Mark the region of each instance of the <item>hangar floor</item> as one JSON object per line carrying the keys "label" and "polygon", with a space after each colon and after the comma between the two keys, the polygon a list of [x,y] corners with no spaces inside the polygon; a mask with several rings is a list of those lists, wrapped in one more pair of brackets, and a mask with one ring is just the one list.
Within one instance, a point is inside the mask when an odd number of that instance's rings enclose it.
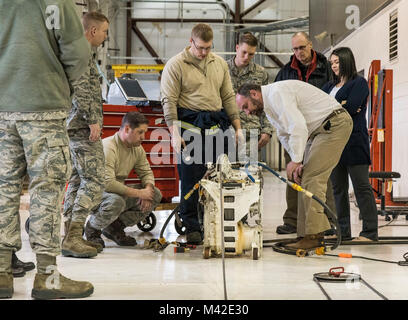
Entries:
{"label": "hangar floor", "polygon": [[[150,233],[141,233],[137,227],[125,229],[136,238],[138,243],[137,247],[119,247],[114,243],[106,239],[106,249],[96,257],[91,259],[78,259],[58,256],[59,271],[66,276],[75,280],[86,280],[93,283],[96,291],[87,299],[150,300],[202,300],[224,299],[224,293],[222,275],[222,262],[220,258],[202,259],[202,246],[187,253],[175,253],[171,246],[162,252],[142,249],[144,239],[157,238],[161,227],[170,211],[155,212],[158,219],[157,227]],[[358,259],[347,259],[325,256],[315,256],[303,258],[277,253],[270,248],[264,248],[263,257],[256,261],[247,256],[225,259],[228,300],[260,299],[265,300],[323,300],[327,299],[313,280],[313,273],[326,272],[333,267],[343,266],[347,271],[361,274],[362,278],[389,299],[408,299],[408,286],[407,267]],[[264,239],[279,238],[275,231],[281,220],[285,207],[285,185],[269,173],[265,173],[264,213],[263,217]],[[380,259],[399,261],[407,250],[407,245],[384,245],[380,246],[342,246],[332,253],[345,252]],[[381,299],[366,287],[358,283],[335,284],[327,283],[323,286],[333,299],[357,300]],[[14,279],[14,299],[30,299],[35,270],[27,273],[25,277]],[[379,230],[380,236],[408,236],[408,223],[403,215],[390,225]],[[35,261],[35,256],[30,247],[27,234],[22,226],[23,249],[16,254],[24,261]],[[352,205],[353,236],[358,236],[362,224],[358,219],[358,209]],[[167,240],[185,240],[175,232],[172,221],[165,235]],[[27,210],[21,210],[21,221],[25,222],[29,214]],[[379,217],[379,225],[386,224],[384,217]],[[26,193],[21,201],[29,201]]]}

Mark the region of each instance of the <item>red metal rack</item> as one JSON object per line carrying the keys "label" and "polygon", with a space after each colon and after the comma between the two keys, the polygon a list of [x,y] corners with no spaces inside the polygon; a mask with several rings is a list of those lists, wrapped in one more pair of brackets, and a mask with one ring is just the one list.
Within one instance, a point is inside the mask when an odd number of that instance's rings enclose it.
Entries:
{"label": "red metal rack", "polygon": [[[371,178],[370,182],[377,195],[377,203],[381,203],[381,215],[393,214],[407,210],[408,201],[396,201],[393,199],[392,186],[393,177],[398,178],[399,174],[395,174],[392,170],[392,129],[393,123],[392,119],[393,115],[393,70],[385,69],[381,69],[381,60],[373,60],[370,67],[368,78],[370,93],[368,104],[368,129],[370,141],[370,155],[372,163],[370,167],[371,176],[384,176],[382,179],[378,178]],[[385,177],[386,173],[389,177]]]}

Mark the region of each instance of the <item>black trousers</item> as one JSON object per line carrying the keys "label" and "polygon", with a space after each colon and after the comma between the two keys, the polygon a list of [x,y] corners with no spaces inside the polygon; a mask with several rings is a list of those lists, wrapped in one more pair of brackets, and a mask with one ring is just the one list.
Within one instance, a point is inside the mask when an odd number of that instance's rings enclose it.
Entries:
{"label": "black trousers", "polygon": [[377,209],[373,192],[369,182],[368,171],[369,165],[360,165],[346,166],[339,163],[332,172],[331,177],[338,220],[343,238],[351,238],[350,211],[350,205],[348,192],[349,186],[349,181],[348,177],[350,176],[352,183],[355,195],[362,219],[363,223],[360,235],[373,240],[378,240],[378,218]]}
{"label": "black trousers", "polygon": [[[234,130],[227,130],[224,132],[220,129],[219,134],[212,135],[211,138],[205,136],[204,129],[202,134],[184,134],[185,129],[182,129],[182,133],[187,145],[186,151],[181,158],[181,162],[177,165],[181,186],[180,209],[180,215],[186,228],[186,233],[190,233],[196,231],[201,231],[201,227],[198,216],[198,194],[197,190],[192,194],[188,200],[184,200],[184,196],[193,188],[195,184],[201,180],[207,170],[206,162],[211,162],[215,163],[219,155],[224,153],[229,155],[230,161],[234,161],[236,151],[234,140],[232,136]],[[201,140],[201,147],[196,143]],[[220,141],[217,146],[216,139],[220,139]],[[186,158],[188,155],[190,159]]]}

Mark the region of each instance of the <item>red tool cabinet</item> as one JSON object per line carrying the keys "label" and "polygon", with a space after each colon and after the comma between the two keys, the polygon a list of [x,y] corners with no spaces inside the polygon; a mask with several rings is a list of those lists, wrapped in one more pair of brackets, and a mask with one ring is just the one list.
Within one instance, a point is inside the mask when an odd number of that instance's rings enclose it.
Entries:
{"label": "red tool cabinet", "polygon": [[[146,152],[147,158],[151,166],[155,179],[155,185],[161,192],[163,196],[162,202],[167,203],[171,202],[172,198],[179,195],[179,180],[177,168],[175,163],[173,150],[171,144],[169,132],[164,120],[163,110],[161,106],[142,106],[120,105],[115,105],[103,104],[103,116],[104,120],[102,138],[110,136],[114,134],[119,130],[123,116],[128,112],[133,111],[138,111],[145,115],[149,122],[149,127],[142,145]],[[125,181],[126,184],[135,183],[141,183],[133,169],[129,176]]]}

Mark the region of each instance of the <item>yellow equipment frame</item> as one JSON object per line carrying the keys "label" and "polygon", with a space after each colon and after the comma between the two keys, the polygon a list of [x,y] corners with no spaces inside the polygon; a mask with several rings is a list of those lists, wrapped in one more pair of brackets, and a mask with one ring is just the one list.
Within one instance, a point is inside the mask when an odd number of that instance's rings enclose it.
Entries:
{"label": "yellow equipment frame", "polygon": [[129,73],[159,73],[163,70],[164,66],[164,64],[147,65],[129,64],[115,64],[111,66],[115,73],[115,77],[117,77],[117,78],[122,76],[122,74]]}

